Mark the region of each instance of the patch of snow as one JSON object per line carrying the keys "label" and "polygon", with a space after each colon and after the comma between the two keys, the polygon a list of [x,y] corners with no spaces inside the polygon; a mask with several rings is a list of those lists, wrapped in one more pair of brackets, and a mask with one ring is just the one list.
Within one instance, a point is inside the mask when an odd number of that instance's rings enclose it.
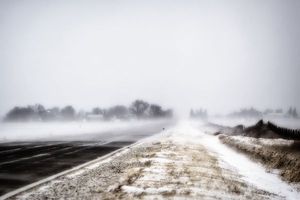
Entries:
{"label": "patch of snow", "polygon": [[65,176],[68,178],[73,178],[79,175],[80,175],[86,171],[83,169],[76,171]]}
{"label": "patch of snow", "polygon": [[122,186],[122,190],[123,190],[127,193],[133,194],[137,196],[143,193],[144,191],[144,189],[142,188],[140,188],[132,186],[128,186],[124,185],[126,186]]}
{"label": "patch of snow", "polygon": [[151,188],[153,187],[146,188],[146,189],[133,186],[129,186],[125,185],[126,186],[122,186],[122,191],[123,189],[126,193],[130,193],[135,195],[139,195],[143,193],[153,195],[157,195],[161,194],[174,192],[174,188],[167,187]]}

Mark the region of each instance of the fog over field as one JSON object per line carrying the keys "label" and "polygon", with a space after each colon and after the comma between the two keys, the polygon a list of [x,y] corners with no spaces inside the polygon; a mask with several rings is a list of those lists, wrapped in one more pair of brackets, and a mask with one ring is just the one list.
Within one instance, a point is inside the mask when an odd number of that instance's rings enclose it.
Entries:
{"label": "fog over field", "polygon": [[[157,120],[155,121],[122,121],[100,122],[75,122],[61,123],[63,122],[49,123],[36,122],[30,123],[4,123],[0,125],[0,143],[16,141],[20,142],[33,141],[97,141],[101,143],[117,140],[134,141],[141,138],[140,136],[143,135],[147,136],[147,131],[142,131],[145,129],[151,129],[151,127],[156,126],[167,127],[164,120]],[[156,133],[162,131],[162,128],[157,128]],[[150,133],[149,136],[154,133]]]}
{"label": "fog over field", "polygon": [[299,26],[300,4],[299,0],[225,0],[213,1],[205,0],[119,1],[87,1],[77,0],[68,1],[10,0],[1,0],[0,8],[0,115],[4,116],[7,111],[15,106],[23,106],[40,103],[48,107],[72,105],[79,109],[91,109],[95,106],[107,107],[118,104],[127,105],[135,99],[142,99],[175,109],[177,115],[186,115],[191,107],[204,107],[211,113],[227,113],[245,107],[253,106],[259,109],[274,108],[282,108],[286,110],[291,106],[300,108],[300,65],[300,30]]}
{"label": "fog over field", "polygon": [[295,200],[300,198],[300,0],[0,0],[0,199],[138,199],[279,199]]}

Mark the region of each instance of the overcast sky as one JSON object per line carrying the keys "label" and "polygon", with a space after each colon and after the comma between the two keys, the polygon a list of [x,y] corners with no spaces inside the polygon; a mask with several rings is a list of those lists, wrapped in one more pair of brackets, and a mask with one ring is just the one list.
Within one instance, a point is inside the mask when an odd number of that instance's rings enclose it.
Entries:
{"label": "overcast sky", "polygon": [[285,109],[290,105],[300,107],[300,0],[183,0],[131,1],[123,0],[91,1],[35,0],[0,0],[0,116],[13,106],[41,103],[47,106],[60,106],[71,104],[78,108],[88,109],[94,106],[108,106],[114,104],[128,104],[136,98],[140,98],[175,108],[181,113],[191,107],[204,107],[213,113],[220,112],[224,113],[246,106],[254,106],[261,109],[268,107],[273,108],[281,107]]}

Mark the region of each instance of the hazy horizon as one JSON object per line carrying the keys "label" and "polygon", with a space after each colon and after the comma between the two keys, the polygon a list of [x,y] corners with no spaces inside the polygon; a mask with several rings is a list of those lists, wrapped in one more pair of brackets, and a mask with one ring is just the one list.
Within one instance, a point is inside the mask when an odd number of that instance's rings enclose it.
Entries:
{"label": "hazy horizon", "polygon": [[259,109],[272,108],[281,108],[286,111],[291,105],[300,109],[300,28],[299,24],[300,14],[300,0],[255,0],[251,1],[241,0],[212,1],[208,0],[162,1],[75,1],[2,0],[0,6],[0,116],[5,114],[11,107],[40,103],[48,107],[72,105],[77,109],[90,109],[95,106],[106,107],[117,104],[128,105],[136,98],[159,104],[166,108],[172,108],[179,114],[187,113],[190,108],[205,108],[211,113],[227,113],[245,107],[254,107]]}

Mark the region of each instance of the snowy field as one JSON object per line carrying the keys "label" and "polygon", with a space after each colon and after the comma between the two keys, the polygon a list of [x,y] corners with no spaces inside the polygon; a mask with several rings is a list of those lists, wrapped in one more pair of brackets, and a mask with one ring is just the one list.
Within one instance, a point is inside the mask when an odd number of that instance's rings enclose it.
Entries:
{"label": "snowy field", "polygon": [[70,122],[66,123],[60,122],[54,123],[47,123],[43,122],[37,123],[0,123],[0,142],[20,141],[41,140],[84,140],[88,139],[87,136],[97,135],[101,137],[101,134],[106,134],[110,132],[116,132],[124,130],[129,130],[135,128],[135,129],[155,125],[160,124],[167,123],[168,120],[133,120],[131,121],[120,121],[98,122]]}

